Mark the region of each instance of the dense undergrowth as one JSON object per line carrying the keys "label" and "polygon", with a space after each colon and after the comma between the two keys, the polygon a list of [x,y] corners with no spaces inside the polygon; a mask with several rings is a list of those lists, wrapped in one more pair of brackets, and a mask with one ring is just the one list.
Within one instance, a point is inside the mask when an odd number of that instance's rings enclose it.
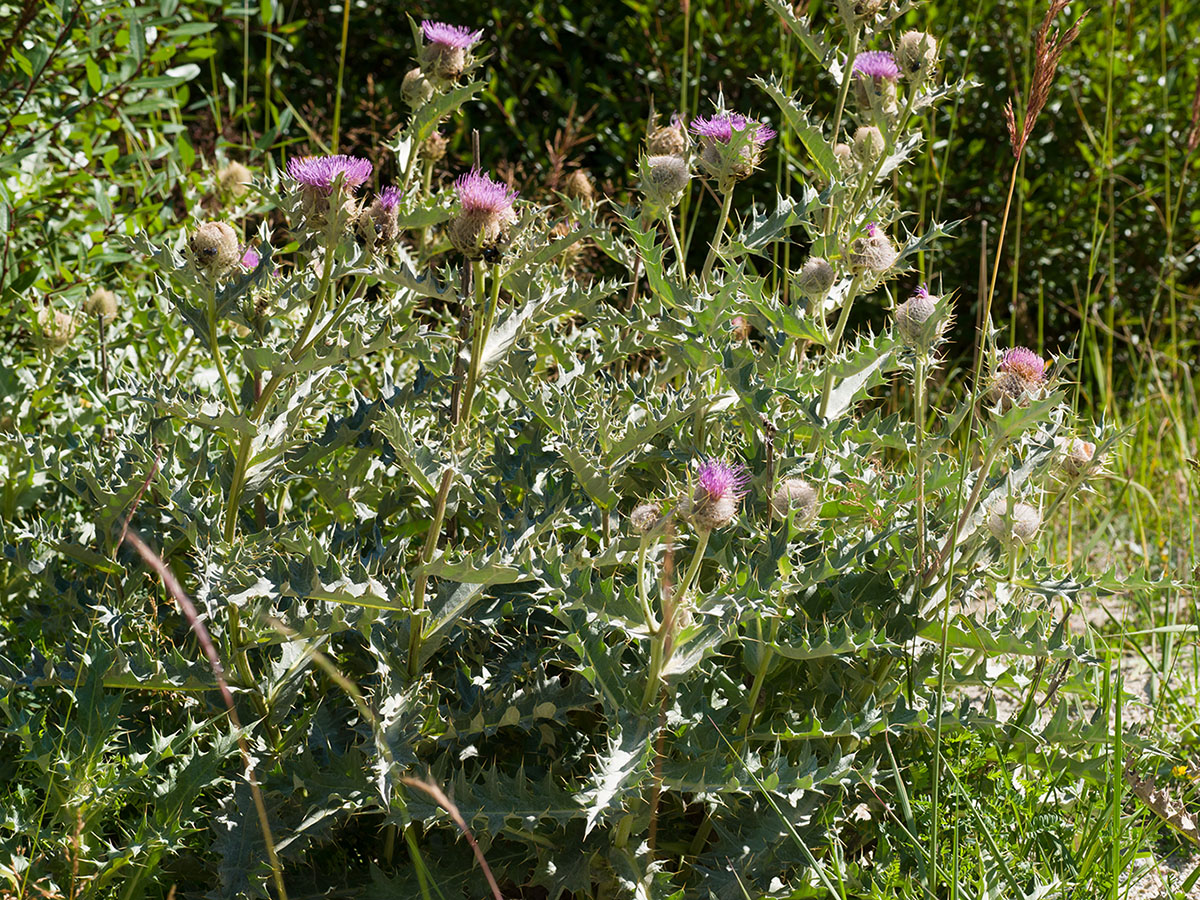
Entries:
{"label": "dense undergrowth", "polygon": [[[1030,6],[1010,83],[981,82],[994,21],[981,1],[964,13],[850,0],[795,11],[775,2],[734,13],[698,6],[682,17],[622,11],[431,11],[466,28],[311,11],[265,5],[223,18],[203,5],[14,5],[1,89],[12,114],[0,138],[5,230],[0,368],[0,884],[13,896],[796,897],[1121,896],[1189,834],[1194,716],[1194,382],[1188,209],[1191,119],[1163,50],[1162,150],[1117,149],[1118,109],[1077,94],[1083,69],[1105,99],[1151,95],[1126,75],[1109,9],[1094,11],[1073,45],[1076,8]],[[1072,165],[1061,134],[1065,94],[1088,122],[1073,151],[1096,163],[1082,189],[1033,173]],[[1135,650],[1156,675],[1149,704],[1125,685],[1121,659]],[[1117,202],[1117,172],[1135,172],[1147,189]],[[995,223],[980,276],[978,217]],[[570,50],[580,33],[609,80]],[[338,30],[372,47],[356,64]],[[997,97],[1016,97],[1011,138]],[[329,111],[319,85],[346,85]],[[1089,230],[1063,226],[1086,204]],[[1079,51],[1109,41],[1100,63]]]}

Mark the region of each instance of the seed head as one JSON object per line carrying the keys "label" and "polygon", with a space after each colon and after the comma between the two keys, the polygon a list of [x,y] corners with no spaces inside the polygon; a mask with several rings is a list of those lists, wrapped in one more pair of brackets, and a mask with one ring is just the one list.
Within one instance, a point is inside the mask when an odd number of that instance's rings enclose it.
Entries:
{"label": "seed head", "polygon": [[935,316],[938,298],[931,295],[925,286],[921,284],[912,296],[896,307],[893,314],[897,331],[906,345],[919,351],[927,352],[940,341],[947,323]]}
{"label": "seed head", "polygon": [[237,233],[228,224],[221,222],[209,222],[200,226],[189,238],[190,259],[194,268],[215,281],[237,266],[241,258]]}
{"label": "seed head", "polygon": [[218,172],[218,183],[221,190],[229,194],[236,199],[245,195],[252,178],[250,171],[241,163],[235,161],[230,163]]}
{"label": "seed head", "polygon": [[118,309],[117,297],[113,292],[104,288],[98,288],[84,301],[83,310],[87,315],[94,318],[99,315],[105,324],[111,323],[116,317]]}
{"label": "seed head", "polygon": [[1077,438],[1071,438],[1062,445],[1063,453],[1061,464],[1064,470],[1072,477],[1078,477],[1091,468],[1095,460],[1096,444]]}
{"label": "seed head", "polygon": [[288,160],[286,173],[307,192],[327,197],[332,194],[335,181],[340,176],[346,189],[352,193],[370,178],[373,170],[372,163],[366,159],[346,155],[314,156],[294,157]]}
{"label": "seed head", "polygon": [[1010,514],[1003,500],[993,506],[989,513],[988,520],[989,531],[1002,543],[1007,544],[1017,541],[1023,544],[1033,539],[1041,525],[1041,515],[1037,508],[1024,502],[1014,503]]}
{"label": "seed head", "polygon": [[427,76],[445,81],[452,81],[462,74],[467,64],[467,52],[479,40],[483,33],[482,29],[474,31],[464,27],[426,20],[422,22],[421,28],[426,42],[421,49],[419,60],[421,68]]}
{"label": "seed head", "polygon": [[70,344],[76,333],[76,322],[74,316],[64,311],[45,307],[39,310],[37,318],[40,342],[53,353],[58,351]]}
{"label": "seed head", "polygon": [[853,138],[852,150],[855,158],[864,166],[872,165],[881,157],[886,148],[886,142],[879,128],[872,126],[864,126],[857,129]]}
{"label": "seed head", "polygon": [[517,218],[512,205],[518,191],[492,179],[478,170],[472,170],[457,179],[454,184],[461,208],[449,225],[449,235],[454,246],[470,259],[479,258],[485,249],[494,248]]}
{"label": "seed head", "polygon": [[796,279],[796,284],[801,293],[809,297],[821,299],[827,296],[836,280],[836,272],[828,261],[820,257],[809,257],[800,269]]}
{"label": "seed head", "polygon": [[672,209],[679,202],[691,178],[691,173],[685,159],[679,156],[670,155],[650,156],[642,161],[642,189],[651,205],[660,210]]}
{"label": "seed head", "polygon": [[638,505],[630,514],[630,522],[634,529],[641,534],[647,534],[652,531],[659,521],[662,513],[660,504],[653,502],[648,502]]}
{"label": "seed head", "polygon": [[739,464],[733,465],[714,458],[703,461],[697,473],[697,486],[692,499],[692,518],[699,528],[709,530],[728,525],[735,517],[749,479],[744,467]]}
{"label": "seed head", "polygon": [[897,47],[896,62],[904,78],[917,84],[923,83],[933,72],[937,63],[938,49],[936,40],[927,33],[913,30],[903,33]]}
{"label": "seed head", "polygon": [[402,98],[409,107],[415,109],[423,105],[433,98],[436,91],[435,85],[426,76],[420,67],[408,71],[402,81],[401,92]]}
{"label": "seed head", "polygon": [[816,491],[809,482],[796,478],[788,478],[779,483],[772,497],[772,507],[777,516],[786,517],[791,510],[795,512],[794,522],[803,526],[810,523],[816,518],[818,507],[818,499]]}
{"label": "seed head", "polygon": [[856,16],[861,19],[869,18],[875,16],[883,7],[885,0],[854,0],[853,6],[853,10]]}
{"label": "seed head", "polygon": [[689,140],[687,131],[681,119],[676,113],[672,117],[669,125],[657,126],[652,127],[647,136],[647,154],[652,157],[659,156],[676,156],[683,157],[688,149]]}
{"label": "seed head", "polygon": [[890,269],[899,255],[890,240],[874,222],[867,225],[867,236],[855,240],[847,254],[848,261],[856,269],[877,273],[883,273]]}
{"label": "seed head", "polygon": [[572,171],[563,181],[563,192],[568,198],[581,200],[584,204],[589,206],[594,202],[595,190],[591,176],[586,170],[578,169]]}

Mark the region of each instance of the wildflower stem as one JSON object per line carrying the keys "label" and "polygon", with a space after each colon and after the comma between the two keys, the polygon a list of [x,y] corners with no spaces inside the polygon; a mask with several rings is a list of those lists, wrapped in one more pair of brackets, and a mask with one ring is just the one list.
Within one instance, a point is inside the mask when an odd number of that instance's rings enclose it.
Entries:
{"label": "wildflower stem", "polygon": [[208,322],[209,340],[211,345],[213,358],[230,405],[236,407],[237,398],[231,386],[221,354],[218,343],[218,335],[215,291],[210,287],[208,294]]}
{"label": "wildflower stem", "polygon": [[638,576],[638,594],[647,627],[651,635],[655,635],[660,627],[649,601],[645,574],[648,544],[650,543],[647,535],[643,535],[639,544],[637,578]]}
{"label": "wildflower stem", "polygon": [[916,517],[917,543],[917,587],[920,588],[926,563],[926,538],[925,459],[924,437],[926,410],[926,374],[927,358],[924,350],[917,353],[914,368],[914,399],[915,421]]}
{"label": "wildflower stem", "polygon": [[306,347],[308,339],[324,307],[325,300],[330,286],[334,257],[337,245],[337,223],[341,215],[340,209],[335,213],[331,205],[331,217],[327,226],[325,246],[325,257],[319,286],[303,328],[290,353],[290,359],[297,360]]}
{"label": "wildflower stem", "polygon": [[426,568],[432,560],[442,529],[449,492],[453,481],[454,468],[448,465],[442,473],[439,489],[435,501],[433,519],[430,524],[419,560],[419,570],[414,586],[409,635],[407,667],[410,678],[415,678],[420,670],[420,650],[423,639],[423,623],[425,616],[425,599],[428,581],[428,575]]}
{"label": "wildflower stem", "polygon": [[853,78],[853,68],[858,49],[858,29],[853,27],[850,31],[848,53],[833,120],[832,139],[835,144],[840,140],[840,128],[850,84]]}
{"label": "wildflower stem", "polygon": [[681,279],[686,278],[685,259],[683,249],[675,226],[673,220],[673,210],[667,210],[664,217],[669,235],[676,253],[678,271]]}
{"label": "wildflower stem", "polygon": [[763,639],[760,619],[756,619],[755,624],[760,644],[760,657],[742,721],[743,742],[748,740],[749,733],[757,716],[757,705],[774,653],[772,645],[777,634],[778,620],[772,618],[767,639]]}
{"label": "wildflower stem", "polygon": [[671,594],[663,593],[662,625],[652,639],[650,670],[643,699],[643,709],[649,710],[658,696],[662,672],[673,651],[679,612],[682,608],[692,584],[696,577],[704,557],[711,530],[703,529],[698,532],[698,543],[688,570],[678,589]]}
{"label": "wildflower stem", "polygon": [[472,402],[477,388],[482,366],[482,357],[497,308],[500,283],[499,272],[492,272],[491,295],[485,301],[485,269],[482,262],[476,260],[473,264],[477,301],[476,326],[473,337],[471,355],[461,414],[461,425],[465,428],[470,421]]}
{"label": "wildflower stem", "polygon": [[707,282],[717,255],[717,249],[724,232],[726,221],[729,215],[732,202],[733,191],[732,186],[723,194],[722,207],[712,242],[700,276],[701,283]]}
{"label": "wildflower stem", "polygon": [[830,358],[825,366],[825,375],[822,393],[822,398],[819,413],[822,418],[826,417],[833,386],[833,359],[836,355],[849,318],[849,314],[858,291],[862,275],[857,273],[852,279],[833,334],[826,349]]}

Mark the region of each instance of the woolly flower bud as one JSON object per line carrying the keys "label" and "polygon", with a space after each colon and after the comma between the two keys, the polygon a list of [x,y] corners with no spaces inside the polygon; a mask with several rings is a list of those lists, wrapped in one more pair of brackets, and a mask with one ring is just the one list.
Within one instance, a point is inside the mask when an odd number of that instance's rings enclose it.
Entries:
{"label": "woolly flower bud", "polygon": [[648,201],[654,206],[661,209],[671,209],[678,203],[691,178],[691,174],[686,160],[678,155],[650,156],[642,161],[642,189]]}
{"label": "woolly flower bud", "polygon": [[801,479],[789,478],[779,483],[772,497],[772,508],[779,517],[786,517],[790,511],[795,511],[795,523],[800,524],[808,524],[816,518],[818,505],[817,493],[811,484]]}
{"label": "woolly flower bud", "polygon": [[738,113],[721,113],[708,118],[702,117],[692,120],[691,131],[701,139],[700,163],[705,170],[717,180],[719,189],[723,192],[730,190],[735,182],[749,177],[761,160],[764,145],[776,135],[775,131]]}
{"label": "woolly flower bud", "polygon": [[240,198],[245,195],[252,178],[250,171],[240,163],[235,161],[230,163],[218,172],[218,183],[221,190],[228,193],[235,198]]}
{"label": "woolly flower bud", "polygon": [[117,297],[113,292],[103,288],[98,288],[83,302],[83,309],[86,314],[92,317],[100,316],[105,324],[112,322],[116,317],[118,308]]}
{"label": "woolly flower bud", "polygon": [[479,259],[485,250],[493,248],[504,236],[517,217],[513,207],[513,201],[517,194],[515,190],[491,179],[477,169],[458,177],[454,184],[461,208],[449,224],[449,236],[454,246],[468,258]]}
{"label": "woolly flower bud", "polygon": [[647,136],[647,154],[652,157],[659,156],[684,156],[687,151],[689,142],[688,133],[678,115],[673,115],[670,124],[651,128]]}
{"label": "woolly flower bud", "polygon": [[424,141],[421,147],[422,154],[426,160],[432,163],[438,162],[444,158],[447,151],[448,141],[441,133],[435,131]]}
{"label": "woolly flower bud", "polygon": [[854,159],[852,149],[848,143],[840,142],[834,145],[833,151],[834,156],[841,169],[846,172],[852,172],[857,169],[857,165]]}
{"label": "woolly flower bud", "polygon": [[1078,477],[1091,468],[1095,460],[1096,444],[1077,438],[1072,438],[1061,443],[1063,454],[1061,461],[1062,468],[1072,477]]}
{"label": "woolly flower bud", "polygon": [[853,7],[853,11],[856,16],[860,18],[874,17],[883,7],[885,0],[854,0]]}
{"label": "woolly flower bud", "polygon": [[896,261],[898,254],[890,240],[874,222],[867,226],[867,237],[856,239],[847,254],[848,260],[854,268],[877,273],[886,272]]}
{"label": "woolly flower bud", "polygon": [[1008,544],[1014,541],[1026,543],[1033,539],[1041,525],[1041,513],[1033,506],[1023,502],[1014,503],[1010,514],[1003,500],[994,506],[989,513],[987,522],[989,530],[1000,542]]}
{"label": "woolly flower bud", "polygon": [[634,529],[641,534],[646,534],[653,530],[661,516],[661,505],[652,501],[638,505],[630,514],[629,520]]}
{"label": "woolly flower bud", "polygon": [[886,142],[879,128],[872,126],[865,126],[857,129],[853,137],[852,150],[854,157],[863,165],[873,164],[881,157],[886,147]]}
{"label": "woolly flower bud", "polygon": [[449,81],[456,79],[465,69],[467,62],[467,52],[479,39],[483,33],[482,29],[474,31],[463,27],[425,20],[421,24],[422,33],[426,42],[421,49],[419,59],[421,68],[427,76]]}
{"label": "woolly flower bud", "polygon": [[735,341],[745,341],[749,339],[752,333],[752,325],[744,316],[738,315],[734,315],[730,322],[730,332]]}
{"label": "woolly flower bud", "polygon": [[908,31],[902,35],[897,47],[896,60],[903,77],[919,84],[931,74],[937,62],[938,49],[936,40],[929,34],[918,31]]}
{"label": "woolly flower bud", "polygon": [[40,342],[52,352],[56,352],[69,344],[76,334],[76,322],[73,316],[67,312],[46,307],[39,311],[37,318]]}
{"label": "woolly flower bud", "polygon": [[809,257],[801,268],[796,278],[796,285],[803,295],[814,298],[824,298],[829,292],[836,280],[836,272],[828,261],[820,257]]}
{"label": "woolly flower bud", "polygon": [[935,316],[938,298],[931,295],[923,284],[911,297],[896,307],[893,314],[897,331],[906,345],[920,351],[928,351],[940,340],[946,323]]}
{"label": "woolly flower bud", "polygon": [[369,241],[385,246],[394,243],[399,234],[398,217],[398,208],[400,197],[400,189],[394,186],[388,186],[380,192],[358,221],[359,232]]}
{"label": "woolly flower bud", "polygon": [[697,486],[693,497],[691,516],[697,527],[706,530],[727,526],[736,516],[741,499],[745,494],[745,487],[749,480],[743,466],[730,464],[710,457],[702,463],[697,474]]}
{"label": "woolly flower bud", "polygon": [[409,70],[404,76],[401,87],[402,98],[409,107],[414,109],[423,105],[433,98],[436,90],[434,84],[427,78],[420,67]]}
{"label": "woolly flower bud", "polygon": [[1024,347],[1010,348],[1002,354],[992,378],[991,393],[993,401],[999,403],[1002,411],[1006,411],[1014,405],[1022,405],[1031,396],[1037,393],[1046,380],[1046,369],[1048,365],[1037,353]]}
{"label": "woolly flower bud", "polygon": [[589,173],[585,170],[580,169],[572,171],[563,181],[563,192],[568,198],[581,200],[585,205],[591,205],[595,198],[595,188]]}
{"label": "woolly flower bud", "polygon": [[210,222],[202,225],[190,236],[189,243],[191,261],[196,270],[215,280],[221,277],[236,266],[240,260],[239,244],[237,234],[228,224],[221,222]]}

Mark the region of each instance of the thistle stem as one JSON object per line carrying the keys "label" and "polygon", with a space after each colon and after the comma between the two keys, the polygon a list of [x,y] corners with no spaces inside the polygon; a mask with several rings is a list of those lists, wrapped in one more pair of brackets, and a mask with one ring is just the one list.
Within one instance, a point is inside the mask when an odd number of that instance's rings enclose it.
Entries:
{"label": "thistle stem", "polygon": [[434,507],[434,515],[429,527],[419,560],[420,569],[414,586],[412,610],[410,617],[410,627],[407,665],[410,678],[415,678],[420,669],[420,650],[423,639],[422,629],[425,616],[425,601],[428,579],[427,566],[432,560],[443,525],[448,496],[453,479],[454,469],[448,466],[443,471]]}
{"label": "thistle stem", "polygon": [[721,211],[710,248],[700,276],[701,283],[707,283],[713,265],[717,256],[717,249],[724,232],[726,221],[730,212],[733,194],[732,186],[724,193]]}
{"label": "thistle stem", "polygon": [[491,296],[485,299],[484,266],[482,262],[477,261],[473,263],[478,310],[484,314],[476,316],[476,327],[473,337],[471,357],[463,399],[461,421],[461,426],[465,429],[470,420],[472,403],[481,373],[483,354],[497,308],[500,283],[499,273],[492,272]]}
{"label": "thistle stem", "polygon": [[697,575],[704,557],[711,530],[704,529],[699,532],[697,547],[683,581],[672,595],[663,594],[662,626],[653,638],[651,650],[651,665],[643,700],[643,709],[650,709],[659,692],[662,671],[673,653],[678,614]]}
{"label": "thistle stem", "polygon": [[927,396],[926,391],[926,377],[927,356],[922,350],[917,355],[914,367],[914,407],[916,444],[915,457],[916,480],[917,582],[918,590],[921,584],[926,564],[926,523],[925,470],[926,466],[924,438]]}
{"label": "thistle stem", "polygon": [[853,78],[853,65],[858,51],[858,28],[850,29],[848,53],[833,120],[832,138],[835,144],[840,140],[840,127],[844,112],[846,100],[850,84]]}
{"label": "thistle stem", "polygon": [[220,351],[218,343],[218,335],[215,291],[210,287],[208,293],[208,329],[213,358],[227,397],[232,407],[236,407],[237,398],[232,389]]}
{"label": "thistle stem", "polygon": [[669,236],[676,253],[678,271],[681,279],[686,279],[685,259],[683,249],[675,226],[673,220],[673,210],[667,210],[664,216]]}
{"label": "thistle stem", "polygon": [[849,318],[849,314],[858,291],[861,279],[861,274],[856,274],[852,279],[837,322],[834,333],[827,348],[830,358],[825,367],[825,375],[819,412],[823,419],[827,413],[833,385],[833,359],[837,353]]}

